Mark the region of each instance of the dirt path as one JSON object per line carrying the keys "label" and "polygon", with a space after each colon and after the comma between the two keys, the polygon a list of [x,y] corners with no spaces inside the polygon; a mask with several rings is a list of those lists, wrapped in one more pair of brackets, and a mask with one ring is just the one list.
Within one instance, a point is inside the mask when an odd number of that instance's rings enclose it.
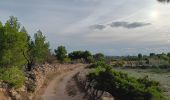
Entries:
{"label": "dirt path", "polygon": [[50,82],[45,90],[45,92],[40,96],[41,100],[86,100],[83,98],[84,94],[80,92],[79,91],[79,90],[76,85],[76,84],[73,79],[73,76],[80,71],[83,70],[84,67],[82,66],[79,67],[71,71],[66,72],[61,74],[56,77]]}
{"label": "dirt path", "polygon": [[0,100],[9,100],[7,95],[3,92],[0,91]]}

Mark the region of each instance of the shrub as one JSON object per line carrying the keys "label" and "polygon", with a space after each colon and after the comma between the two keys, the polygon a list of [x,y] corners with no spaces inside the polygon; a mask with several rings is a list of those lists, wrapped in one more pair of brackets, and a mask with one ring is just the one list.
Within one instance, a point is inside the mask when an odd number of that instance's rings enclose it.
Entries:
{"label": "shrub", "polygon": [[92,56],[90,56],[86,58],[86,62],[89,63],[94,63],[94,60]]}
{"label": "shrub", "polygon": [[16,67],[4,68],[0,68],[0,80],[1,80],[6,83],[9,84],[10,87],[19,88],[24,84],[25,78],[23,73],[21,69],[18,68],[20,67],[18,67],[14,66]]}
{"label": "shrub", "polygon": [[116,71],[107,67],[102,67],[98,65],[98,66],[93,68],[91,73],[88,75],[87,76],[88,80],[92,85],[95,89],[108,92],[114,96],[112,97],[114,97],[119,100],[166,100],[165,96],[164,95],[160,85],[159,82],[153,81],[151,80],[147,77],[142,78],[138,79],[137,79],[133,77],[129,77],[128,74]]}
{"label": "shrub", "polygon": [[89,67],[91,68],[93,68],[104,67],[104,69],[107,65],[104,61],[98,61],[94,63]]}
{"label": "shrub", "polygon": [[91,53],[92,52],[86,51],[74,51],[70,53],[69,52],[68,57],[72,60],[81,60],[79,59],[84,60],[81,62],[86,63],[92,63],[93,61],[93,57]]}
{"label": "shrub", "polygon": [[159,65],[159,68],[163,69],[167,69],[170,68],[170,65],[169,64],[165,64],[163,65]]}
{"label": "shrub", "polygon": [[71,59],[67,57],[63,59],[65,60],[62,62],[67,63],[71,63]]}
{"label": "shrub", "polygon": [[125,66],[125,62],[123,61],[117,61],[114,66],[115,67],[124,67]]}

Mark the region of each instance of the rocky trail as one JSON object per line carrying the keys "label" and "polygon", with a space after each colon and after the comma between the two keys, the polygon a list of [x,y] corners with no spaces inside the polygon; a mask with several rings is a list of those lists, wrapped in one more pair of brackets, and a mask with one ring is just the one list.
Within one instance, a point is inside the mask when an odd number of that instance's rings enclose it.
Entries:
{"label": "rocky trail", "polygon": [[0,100],[8,100],[8,98],[4,92],[0,92]]}
{"label": "rocky trail", "polygon": [[48,84],[44,90],[44,92],[43,92],[36,97],[36,100],[87,100],[84,97],[84,93],[81,93],[79,89],[76,84],[76,83],[73,78],[75,74],[79,72],[84,69],[84,66],[79,66],[81,67],[78,67],[73,70],[68,71],[60,74],[53,78]]}

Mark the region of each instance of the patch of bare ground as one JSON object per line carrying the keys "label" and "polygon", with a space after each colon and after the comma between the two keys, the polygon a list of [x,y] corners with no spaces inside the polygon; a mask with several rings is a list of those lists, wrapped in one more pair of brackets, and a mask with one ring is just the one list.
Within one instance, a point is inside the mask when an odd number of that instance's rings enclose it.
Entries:
{"label": "patch of bare ground", "polygon": [[78,84],[77,80],[76,82],[76,76],[77,78],[76,74],[77,75],[76,73],[68,82],[66,86],[66,90],[65,90],[68,96],[72,96],[70,97],[75,98],[71,100],[93,100],[88,97],[90,96],[87,96],[86,91],[85,93],[84,87],[80,86],[80,84]]}
{"label": "patch of bare ground", "polygon": [[5,93],[1,91],[0,92],[0,100],[9,100],[9,99],[6,93]]}
{"label": "patch of bare ground", "polygon": [[76,83],[73,78],[74,75],[84,69],[85,65],[81,65],[73,69],[70,69],[66,71],[59,73],[57,73],[47,76],[47,79],[44,85],[34,99],[35,100],[87,100],[83,98],[84,94],[80,92],[79,91],[78,86],[77,88]]}
{"label": "patch of bare ground", "polygon": [[70,84],[67,84],[66,89],[66,91],[68,95],[73,97],[77,94],[78,88],[76,88],[75,84],[76,86],[76,84],[74,80],[71,80],[67,82]]}

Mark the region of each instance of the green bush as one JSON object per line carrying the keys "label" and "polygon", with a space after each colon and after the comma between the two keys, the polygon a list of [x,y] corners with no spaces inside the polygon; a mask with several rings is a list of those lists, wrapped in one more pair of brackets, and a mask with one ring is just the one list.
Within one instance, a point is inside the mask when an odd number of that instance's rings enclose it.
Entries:
{"label": "green bush", "polygon": [[125,62],[123,61],[117,61],[114,66],[115,67],[124,67],[125,66]]}
{"label": "green bush", "polygon": [[86,59],[86,62],[89,63],[94,63],[94,60],[92,56],[88,56]]}
{"label": "green bush", "polygon": [[67,57],[63,59],[65,60],[62,62],[67,63],[71,63],[71,59]]}
{"label": "green bush", "polygon": [[170,64],[162,64],[164,65],[159,65],[159,68],[163,69],[167,69],[170,68]]}
{"label": "green bush", "polygon": [[108,92],[114,96],[112,97],[114,97],[119,100],[166,100],[165,96],[164,95],[160,85],[159,82],[153,81],[151,80],[147,77],[142,78],[138,79],[137,79],[133,77],[129,77],[128,74],[116,71],[112,69],[109,69],[107,65],[105,69],[105,67],[102,67],[98,65],[98,67],[92,69],[92,72],[88,75],[87,75],[89,82],[91,82],[93,85],[95,89]]}
{"label": "green bush", "polygon": [[98,61],[94,63],[89,67],[92,68],[96,68],[101,67],[105,68],[107,65],[104,61]]}
{"label": "green bush", "polygon": [[10,87],[19,88],[24,84],[25,78],[23,73],[21,69],[18,68],[20,67],[15,67],[17,66],[13,67],[5,68],[0,68],[0,80],[2,80],[4,82],[8,83]]}

